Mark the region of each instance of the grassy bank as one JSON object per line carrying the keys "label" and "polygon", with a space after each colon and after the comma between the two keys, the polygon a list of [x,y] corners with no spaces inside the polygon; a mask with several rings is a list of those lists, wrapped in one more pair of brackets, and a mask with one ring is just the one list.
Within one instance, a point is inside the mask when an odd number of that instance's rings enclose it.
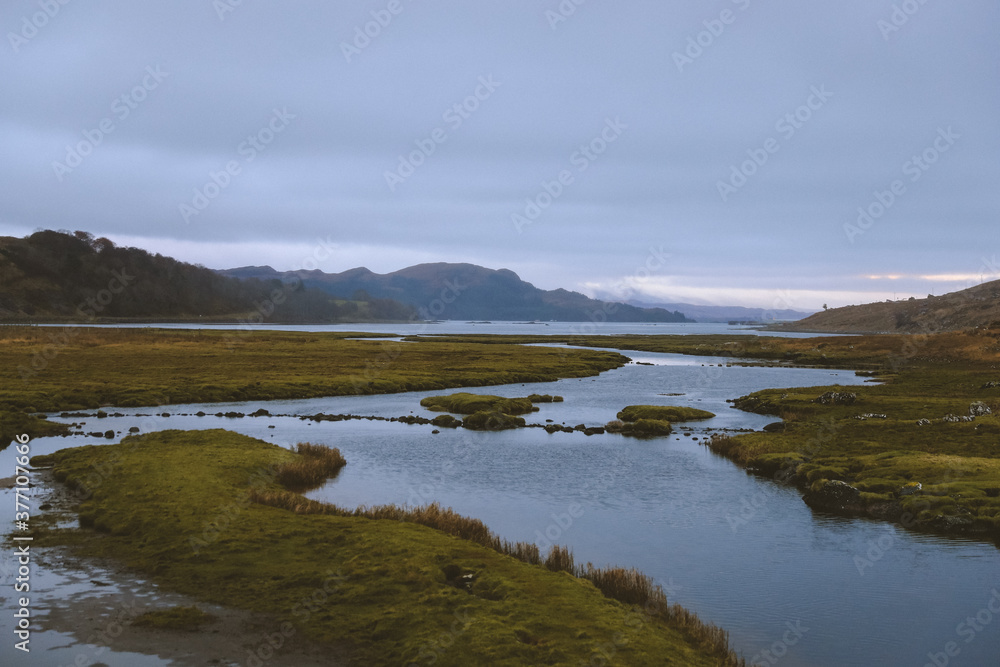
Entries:
{"label": "grassy bank", "polygon": [[486,348],[481,345],[428,341],[417,343],[349,339],[373,334],[289,332],[74,328],[4,326],[0,328],[0,435],[27,432],[39,437],[59,428],[26,418],[26,413],[89,409],[111,405],[129,407],[184,403],[308,398],[354,394],[368,394],[547,381],[593,375],[625,364],[628,359],[616,353],[584,350],[572,351],[504,345]]}
{"label": "grassy bank", "polygon": [[895,521],[908,528],[951,534],[966,534],[1000,541],[1000,329],[978,329],[969,331],[926,335],[884,335],[789,338],[736,335],[650,336],[553,336],[444,336],[437,340],[483,344],[557,342],[571,345],[725,357],[801,366],[860,369],[883,383],[846,388],[833,386],[766,390],[735,400],[737,408],[782,418],[785,423],[761,432],[713,438],[710,447],[754,472],[798,485],[807,503],[819,510]]}
{"label": "grassy bank", "polygon": [[[119,559],[167,588],[226,605],[272,613],[276,618],[275,631],[291,637],[296,632],[349,649],[358,664],[515,665],[575,665],[595,659],[630,665],[716,665],[720,655],[709,646],[725,636],[682,611],[640,607],[611,599],[600,591],[632,591],[640,604],[652,589],[641,575],[620,570],[596,571],[590,579],[573,576],[565,570],[583,573],[562,550],[542,564],[530,564],[473,539],[463,539],[390,512],[382,519],[351,512],[299,512],[251,501],[252,497],[302,498],[277,483],[280,472],[298,468],[301,480],[310,458],[320,461],[327,473],[337,467],[337,459],[306,448],[301,455],[242,435],[216,430],[192,432],[169,431],[127,438],[117,445],[80,447],[33,459],[35,466],[53,466],[56,477],[88,496],[79,509],[82,522],[96,531],[52,531],[35,537],[43,543],[73,543],[82,554]],[[457,525],[479,524],[451,516],[445,523]]]}

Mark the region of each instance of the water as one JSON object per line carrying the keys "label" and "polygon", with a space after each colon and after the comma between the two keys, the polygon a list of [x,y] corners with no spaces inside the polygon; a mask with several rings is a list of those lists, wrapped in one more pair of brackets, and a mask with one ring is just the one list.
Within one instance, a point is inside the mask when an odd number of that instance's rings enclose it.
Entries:
{"label": "water", "polygon": [[[308,496],[348,506],[385,503],[418,504],[435,501],[481,520],[506,539],[569,545],[579,562],[636,567],[650,575],[668,591],[668,597],[729,630],[734,647],[765,665],[925,665],[947,658],[949,665],[997,665],[1000,654],[1000,617],[988,608],[994,589],[1000,590],[1000,551],[990,544],[909,533],[879,522],[817,515],[804,505],[796,491],[747,474],[703,445],[708,429],[759,428],[775,419],[734,410],[725,401],[765,387],[856,385],[864,381],[850,372],[810,369],[725,366],[733,360],[635,352],[626,355],[655,366],[631,364],[598,377],[468,390],[512,396],[543,392],[565,396],[564,403],[544,404],[527,418],[530,422],[602,425],[625,405],[650,403],[685,405],[713,411],[718,416],[664,439],[641,441],[615,435],[549,434],[539,429],[481,433],[375,421],[308,422],[294,416],[325,412],[391,417],[412,414],[434,416],[419,406],[419,399],[437,392],[250,403],[156,407],[171,417],[138,417],[154,409],[123,409],[123,418],[87,419],[86,430],[226,428],[286,446],[306,440],[339,447],[349,462],[337,478]],[[91,437],[38,439],[32,443],[34,454],[96,441]],[[287,416],[237,419],[185,416],[178,413],[252,412],[259,407]],[[0,469],[11,468],[12,448],[0,454]]]}
{"label": "water", "polygon": [[[737,334],[788,337],[812,337],[842,334],[812,334],[789,332],[768,332],[750,326],[730,325],[723,323],[639,323],[501,322],[441,321],[422,323],[364,323],[325,325],[249,324],[243,325],[183,323],[84,325],[69,325],[105,328],[147,328],[230,330],[244,331],[267,330],[314,332],[360,332],[406,335],[465,334],[547,335],[621,335],[628,334],[651,335]],[[68,325],[38,325],[44,326],[63,327]]]}

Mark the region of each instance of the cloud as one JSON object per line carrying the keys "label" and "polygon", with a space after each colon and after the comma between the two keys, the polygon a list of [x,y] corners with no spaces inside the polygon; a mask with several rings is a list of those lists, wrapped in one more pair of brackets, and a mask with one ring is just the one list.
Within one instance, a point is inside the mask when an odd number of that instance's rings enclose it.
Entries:
{"label": "cloud", "polygon": [[[562,21],[548,15],[559,3],[403,3],[388,19],[384,0],[352,3],[242,3],[220,13],[205,0],[178,0],[167,6],[113,2],[70,3],[30,31],[37,2],[15,0],[0,8],[8,52],[0,63],[6,93],[1,100],[0,233],[21,235],[37,228],[82,229],[202,263],[290,265],[319,238],[335,238],[339,251],[326,270],[358,266],[387,271],[423,261],[468,261],[520,271],[525,279],[547,288],[611,283],[633,273],[652,246],[668,246],[672,260],[659,272],[674,280],[656,287],[663,296],[764,301],[772,290],[800,292],[802,301],[838,303],[862,298],[872,286],[858,276],[898,275],[901,289],[919,291],[979,273],[995,236],[1000,129],[995,121],[1000,92],[992,83],[1000,57],[1000,8],[986,0],[925,4],[897,30],[884,31],[894,3],[857,0],[805,8],[793,3],[723,2],[714,7],[653,2],[584,3]],[[859,236],[844,231],[898,179],[906,188]],[[916,175],[905,167],[933,146],[943,127],[960,137]],[[511,220],[553,188],[565,171],[572,178],[526,227]],[[627,126],[612,143],[601,138],[610,118]],[[271,127],[277,110],[292,115],[280,132]],[[391,188],[386,173],[407,173]],[[720,182],[734,188],[723,200]],[[54,164],[76,164],[61,174]],[[692,61],[677,67],[678,52]]]}

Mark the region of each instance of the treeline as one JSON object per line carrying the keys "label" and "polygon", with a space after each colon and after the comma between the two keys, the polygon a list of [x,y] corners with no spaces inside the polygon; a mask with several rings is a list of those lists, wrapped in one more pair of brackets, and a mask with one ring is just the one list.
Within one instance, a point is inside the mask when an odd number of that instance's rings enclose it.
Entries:
{"label": "treeline", "polygon": [[132,247],[119,247],[107,238],[95,238],[87,232],[40,231],[24,238],[0,237],[0,319],[10,321],[61,319],[177,319],[200,318],[239,319],[255,313],[270,322],[315,323],[385,320],[406,320],[416,316],[415,309],[388,299],[350,300],[338,299],[319,290],[304,287],[300,281],[284,279],[239,279],[222,276],[210,269]]}

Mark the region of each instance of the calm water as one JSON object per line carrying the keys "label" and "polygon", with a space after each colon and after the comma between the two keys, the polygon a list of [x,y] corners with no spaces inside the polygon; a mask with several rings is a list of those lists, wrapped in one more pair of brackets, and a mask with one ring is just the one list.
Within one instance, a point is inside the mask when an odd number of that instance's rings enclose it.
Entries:
{"label": "calm water", "polygon": [[[357,332],[384,333],[405,335],[460,334],[551,335],[614,335],[629,334],[652,335],[734,334],[791,337],[812,337],[837,334],[807,334],[787,332],[765,332],[749,326],[730,326],[724,323],[632,323],[506,322],[442,321],[436,322],[409,324],[405,323],[316,325],[291,325],[273,324],[249,325],[173,323],[152,325],[142,324],[82,325],[109,328],[140,328],[149,327],[179,329],[235,330],[242,331],[268,330],[322,332]],[[65,326],[61,325],[40,325],[45,326]]]}
{"label": "calm water", "polygon": [[[337,479],[308,495],[347,506],[387,503],[418,504],[435,501],[482,520],[507,539],[571,545],[578,562],[635,566],[655,578],[674,600],[730,631],[733,646],[763,665],[931,665],[929,653],[951,665],[1000,665],[1000,619],[986,609],[995,588],[1000,590],[1000,550],[989,544],[912,534],[881,523],[815,515],[794,490],[750,476],[702,445],[707,428],[760,428],[774,419],[733,410],[725,401],[762,388],[862,383],[852,372],[792,368],[724,367],[728,360],[635,352],[627,355],[655,366],[632,365],[591,378],[469,390],[513,396],[539,392],[563,395],[565,403],[543,405],[528,421],[596,425],[610,421],[624,405],[650,403],[688,405],[716,412],[716,419],[691,424],[693,438],[679,432],[665,439],[638,441],[614,435],[548,434],[538,428],[489,434],[445,429],[434,435],[430,426],[361,421],[313,423],[290,417],[232,419],[184,416],[177,413],[268,410],[273,414],[300,415],[319,412],[387,416],[434,415],[419,406],[419,399],[435,392],[242,404],[174,406],[156,409],[172,417],[136,417],[150,408],[121,410],[128,417],[87,420],[86,430],[226,428],[287,446],[304,440],[339,446],[349,462]],[[33,454],[95,440],[77,437],[35,440]],[[0,454],[0,470],[11,467],[12,448]],[[944,656],[948,643],[954,641],[958,655]],[[959,625],[979,613],[974,625]],[[572,504],[582,509],[568,516]]]}

